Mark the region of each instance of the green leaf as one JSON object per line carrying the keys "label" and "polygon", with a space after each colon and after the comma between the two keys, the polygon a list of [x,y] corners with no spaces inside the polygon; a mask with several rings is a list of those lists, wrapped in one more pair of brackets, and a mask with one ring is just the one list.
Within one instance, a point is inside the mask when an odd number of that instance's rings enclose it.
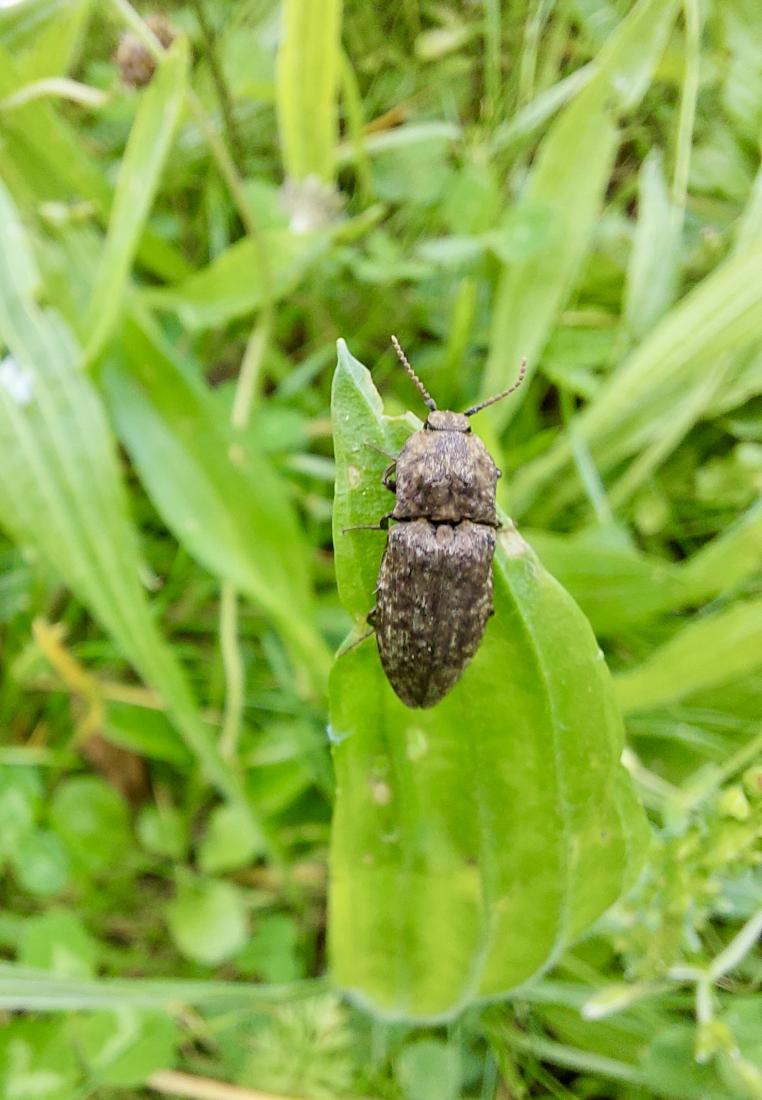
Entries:
{"label": "green leaf", "polygon": [[[574,435],[587,443],[598,469],[604,474],[631,455],[636,455],[672,429],[675,403],[695,402],[698,383],[710,384],[717,367],[728,361],[728,356],[745,348],[755,337],[762,322],[762,246],[739,252],[723,262],[673,307],[615,373],[593,401],[573,420]],[[564,433],[547,453],[516,472],[509,490],[513,508],[524,512],[540,495],[543,518],[580,494],[576,480],[563,475],[573,461],[571,437]],[[697,419],[712,392],[711,388],[693,416]]]}
{"label": "green leaf", "polygon": [[362,523],[376,523],[393,505],[393,498],[382,484],[382,473],[407,438],[420,424],[411,414],[395,420],[382,417],[382,402],[365,367],[351,355],[344,340],[338,340],[338,368],[334,375],[332,393],[336,471],[333,523],[333,539],[338,590],[342,605],[358,620],[364,620],[372,604],[368,602],[368,593],[374,590],[384,545],[384,537],[378,531],[354,532],[343,530]]}
{"label": "green leaf", "polygon": [[200,844],[198,853],[200,870],[210,874],[239,869],[250,864],[254,858],[263,854],[265,846],[264,838],[245,815],[236,807],[223,805],[215,808],[210,815],[207,825],[207,830]]}
{"label": "green leaf", "polygon": [[50,811],[50,822],[74,858],[92,874],[98,874],[108,870],[123,858],[125,850],[131,843],[127,805],[115,789],[99,778],[91,776],[69,778],[55,790]]}
{"label": "green leaf", "polygon": [[91,0],[70,0],[64,5],[53,5],[49,17],[43,20],[35,19],[27,33],[3,34],[4,45],[12,47],[16,56],[23,50],[23,69],[28,82],[66,74],[75,58],[92,6]]}
{"label": "green leaf", "polygon": [[664,176],[661,153],[653,149],[643,162],[639,177],[638,206],[638,220],[628,267],[625,292],[624,313],[629,331],[635,338],[642,338],[671,306],[676,293],[680,250],[681,221],[675,217]]}
{"label": "green leaf", "polygon": [[75,1100],[80,1093],[77,1087],[80,1077],[78,1062],[68,1034],[65,1021],[54,1023],[48,1020],[24,1020],[16,1019],[5,1023],[0,1035],[0,1092],[9,1100]]}
{"label": "green leaf", "polygon": [[[283,298],[297,287],[309,267],[326,249],[329,239],[327,232],[317,231],[296,235],[286,228],[262,229],[257,240],[249,237],[236,242],[204,268],[191,275],[178,286],[143,290],[142,295],[147,304],[162,310],[174,310],[187,329],[198,330],[220,327],[230,321]],[[267,270],[261,259],[264,255],[268,258]]]}
{"label": "green leaf", "polygon": [[296,180],[302,180],[312,175],[328,181],[333,178],[335,154],[338,132],[337,100],[341,66],[341,0],[285,0],[282,13],[283,27],[278,59],[277,86],[278,121],[283,162],[286,174]]}
{"label": "green leaf", "polygon": [[328,667],[329,655],[315,628],[311,589],[310,553],[290,499],[289,488],[251,441],[231,433],[202,383],[192,380],[148,318],[129,323],[125,330],[125,346],[130,371],[113,364],[103,374],[119,433],[135,462],[143,482],[168,525],[193,556],[220,578],[229,581],[258,604],[295,648],[315,686],[322,690]]}
{"label": "green leaf", "polygon": [[286,982],[298,979],[303,973],[303,965],[299,956],[299,946],[300,932],[296,921],[292,917],[277,913],[259,919],[253,932],[243,951],[236,956],[235,965],[242,974],[255,976],[267,982]]}
{"label": "green leaf", "polygon": [[143,1008],[170,1008],[179,1004],[206,1006],[212,1009],[236,1009],[255,1010],[257,1006],[282,1005],[289,1001],[313,996],[325,992],[325,981],[316,979],[280,985],[269,985],[229,981],[166,979],[121,979],[79,980],[59,978],[44,970],[37,970],[0,962],[0,1007],[13,1010],[42,1012],[120,1008],[128,1005]]}
{"label": "green leaf", "polygon": [[94,974],[97,957],[97,945],[85,928],[78,916],[66,909],[56,909],[27,919],[23,925],[20,939],[18,958],[23,965],[44,970],[64,978],[80,979],[89,978]]}
{"label": "green leaf", "polygon": [[166,917],[172,936],[180,951],[189,958],[209,966],[217,965],[234,955],[244,944],[247,934],[247,922],[246,911],[241,893],[232,883],[210,879],[185,880],[179,884],[177,896],[166,906]]}
{"label": "green leaf", "polygon": [[422,1039],[405,1045],[397,1061],[396,1075],[407,1100],[455,1100],[460,1094],[460,1051],[454,1046],[435,1039]]}
{"label": "green leaf", "polygon": [[140,842],[146,850],[158,855],[168,857],[179,861],[184,857],[187,846],[187,829],[183,817],[173,805],[148,805],[142,809],[137,819],[136,830]]}
{"label": "green leaf", "polygon": [[[331,677],[331,727],[337,783],[331,854],[330,940],[333,972],[337,983],[383,1015],[421,1019],[442,1018],[478,998],[502,996],[543,969],[616,898],[643,853],[645,822],[619,761],[623,734],[608,672],[588,624],[572,600],[543,569],[519,534],[510,526],[501,532],[495,564],[495,613],[476,657],[452,692],[432,710],[411,711],[397,699],[382,673],[374,640],[368,639],[339,655]],[[384,419],[367,372],[340,347],[333,408],[337,463],[336,528],[377,519],[377,458],[362,442],[384,440],[402,424]],[[357,531],[344,540],[376,539],[371,550],[352,551],[337,540],[336,566],[342,599],[347,592],[357,617],[372,606],[376,564],[383,549],[383,534]]]}
{"label": "green leaf", "polygon": [[[538,249],[527,251],[504,269],[496,292],[488,359],[483,381],[484,394],[499,391],[510,383],[523,356],[532,371],[589,249],[619,139],[614,108],[630,110],[645,91],[677,9],[673,0],[639,0],[599,55],[594,76],[571,104],[564,108],[540,146],[521,200],[538,216],[544,210],[547,223]],[[516,403],[500,403],[492,413],[497,423],[506,423]]]}
{"label": "green leaf", "polygon": [[113,440],[97,393],[79,368],[79,351],[56,315],[41,310],[33,296],[39,281],[29,241],[7,192],[0,186],[0,335],[6,342],[23,385],[14,395],[0,386],[0,449],[5,457],[4,477],[0,480],[0,521],[14,540],[37,551],[117,640],[126,656],[167,701],[168,712],[209,777],[227,797],[242,800],[241,785],[224,764],[199,714],[181,669],[156,628],[139,581],[140,564],[135,533],[130,523]]}
{"label": "green leaf", "polygon": [[20,768],[5,766],[0,768],[0,854],[11,855],[24,837],[31,832],[42,804],[42,785],[36,769],[25,767]]}
{"label": "green leaf", "polygon": [[189,61],[187,41],[181,38],[176,41],[161,61],[141,101],[122,162],[110,217],[108,232],[94,280],[92,297],[89,305],[87,327],[90,333],[86,351],[88,361],[95,359],[104,347],[121,311],[124,291],[143,230],[153,202],[163,167],[169,154],[185,95]]}
{"label": "green leaf", "polygon": [[60,892],[68,882],[69,860],[66,850],[57,836],[48,830],[34,830],[22,836],[12,853],[12,861],[16,877],[20,886],[29,893],[41,896],[49,896]]}
{"label": "green leaf", "polygon": [[695,692],[733,681],[751,673],[762,665],[762,597],[736,604],[723,611],[697,619],[688,624],[671,639],[652,653],[642,664],[619,675],[616,680],[617,696],[624,713],[653,708],[679,700]]}
{"label": "green leaf", "polygon": [[140,1086],[156,1070],[169,1068],[173,1065],[179,1036],[178,1028],[168,1014],[156,1012],[140,1012],[129,1006],[115,1011],[94,1013],[76,1022],[76,1032],[79,1048],[90,1072],[99,1083],[125,1088]]}

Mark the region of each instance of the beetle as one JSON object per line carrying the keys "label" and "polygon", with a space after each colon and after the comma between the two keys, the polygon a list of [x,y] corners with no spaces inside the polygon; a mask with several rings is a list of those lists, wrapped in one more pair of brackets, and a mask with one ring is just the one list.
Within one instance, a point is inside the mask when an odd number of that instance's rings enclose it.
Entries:
{"label": "beetle", "polygon": [[433,707],[450,691],[479,647],[492,607],[492,565],[499,522],[496,509],[496,484],[500,473],[482,441],[471,430],[469,417],[513,393],[524,380],[527,360],[522,360],[517,380],[505,390],[460,413],[440,409],[414,371],[395,335],[390,338],[402,365],[429,410],[422,428],[411,435],[397,459],[384,471],[383,484],[395,494],[395,507],[375,527],[386,530],[393,519],[381,563],[376,591],[377,601],[367,620],[375,630],[380,659],[387,678],[399,698],[410,708]]}

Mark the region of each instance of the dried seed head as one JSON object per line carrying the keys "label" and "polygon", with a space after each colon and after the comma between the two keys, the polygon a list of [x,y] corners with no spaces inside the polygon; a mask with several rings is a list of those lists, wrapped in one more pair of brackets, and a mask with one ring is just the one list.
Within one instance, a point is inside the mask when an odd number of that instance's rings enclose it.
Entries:
{"label": "dried seed head", "polygon": [[[129,87],[142,88],[149,83],[155,71],[156,61],[140,38],[132,32],[125,32],[120,38],[115,57],[123,83]],[[164,15],[155,13],[147,17],[146,24],[165,50],[170,47],[176,36],[175,31]]]}

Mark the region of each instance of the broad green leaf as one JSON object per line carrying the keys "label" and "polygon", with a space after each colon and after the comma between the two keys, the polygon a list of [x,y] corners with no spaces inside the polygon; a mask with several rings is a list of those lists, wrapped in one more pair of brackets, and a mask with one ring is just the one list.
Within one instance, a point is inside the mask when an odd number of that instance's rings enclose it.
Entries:
{"label": "broad green leaf", "polygon": [[284,0],[282,15],[282,37],[278,56],[277,93],[278,122],[283,162],[286,175],[297,181],[313,176],[328,181],[333,179],[338,127],[337,99],[341,68],[341,34],[342,0]]}
{"label": "broad green leaf", "polygon": [[378,531],[344,531],[359,524],[374,523],[393,508],[394,498],[382,483],[382,473],[399,451],[405,440],[420,424],[411,413],[396,419],[382,417],[382,402],[366,368],[352,356],[343,340],[338,341],[339,368],[334,374],[332,394],[332,406],[334,418],[334,450],[336,465],[335,496],[333,515],[333,540],[339,596],[342,604],[360,623],[369,612],[368,593],[374,589],[384,545],[384,536]]}
{"label": "broad green leaf", "polygon": [[245,593],[273,620],[305,666],[314,685],[322,689],[330,657],[316,632],[312,602],[309,551],[289,496],[289,487],[275,472],[266,456],[229,430],[204,387],[180,367],[175,354],[148,318],[142,315],[125,326],[124,348],[129,368],[113,364],[104,371],[105,384],[119,432],[153,501],[180,542],[207,568]]}
{"label": "broad green leaf", "polygon": [[[608,672],[589,626],[572,600],[546,572],[511,525],[501,532],[495,564],[495,610],[479,652],[454,690],[437,707],[420,712],[403,707],[384,678],[372,638],[353,645],[338,656],[331,678],[331,728],[337,784],[331,855],[330,939],[333,974],[338,985],[390,1018],[440,1018],[479,998],[502,996],[543,969],[616,898],[646,845],[644,820],[619,761],[623,734]],[[403,424],[385,420],[367,372],[340,345],[333,408],[337,463],[336,528],[378,519],[378,459],[362,442],[386,439]],[[336,541],[336,565],[340,591],[358,620],[373,604],[374,564],[382,552],[384,536],[359,530]],[[363,539],[376,539],[372,550],[352,548]]]}
{"label": "broad green leaf", "polygon": [[616,680],[617,696],[624,713],[649,709],[679,700],[695,692],[733,681],[754,671],[762,665],[762,599],[757,598],[735,604],[725,610],[693,620],[638,666],[620,674]]}
{"label": "broad green leaf", "polygon": [[125,288],[140,239],[154,199],[163,167],[169,154],[185,96],[189,59],[186,39],[178,39],[162,59],[139,106],[122,161],[105,243],[94,279],[92,296],[88,311],[89,338],[86,350],[86,358],[91,362],[101,352],[120,314]]}
{"label": "broad green leaf", "polygon": [[34,549],[58,574],[117,641],[125,655],[166,700],[170,716],[209,777],[226,796],[243,800],[239,779],[222,762],[178,665],[158,632],[139,581],[139,559],[135,533],[130,522],[114,444],[98,394],[78,368],[79,350],[55,314],[41,310],[34,297],[38,279],[31,249],[20,219],[5,189],[0,186],[0,337],[6,342],[16,371],[16,388],[0,387],[0,447],[6,464],[0,484],[0,522],[16,542]]}
{"label": "broad green leaf", "polygon": [[[540,248],[505,267],[496,291],[488,360],[482,385],[485,393],[499,391],[511,382],[521,358],[526,357],[532,371],[574,282],[590,244],[619,139],[615,110],[630,110],[644,93],[674,17],[677,5],[671,0],[639,0],[598,56],[595,74],[573,102],[563,109],[540,146],[520,202],[546,209],[550,228]],[[500,403],[493,412],[496,423],[506,423],[515,404]]]}
{"label": "broad green leaf", "polygon": [[328,242],[326,233],[319,231],[297,235],[287,229],[276,228],[261,231],[257,239],[249,237],[236,242],[206,267],[190,276],[179,286],[146,290],[142,292],[147,303],[160,309],[175,311],[185,326],[192,330],[220,327],[233,319],[249,313],[288,294],[298,285],[307,269],[325,249]]}

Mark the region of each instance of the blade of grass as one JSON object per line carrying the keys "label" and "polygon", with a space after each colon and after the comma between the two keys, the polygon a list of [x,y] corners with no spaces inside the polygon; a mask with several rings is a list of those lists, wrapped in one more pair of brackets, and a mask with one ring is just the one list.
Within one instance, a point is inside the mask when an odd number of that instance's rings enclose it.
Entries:
{"label": "blade of grass", "polygon": [[160,62],[137,112],[122,162],[110,218],[109,227],[99,266],[94,278],[93,291],[87,314],[87,328],[90,334],[85,354],[86,361],[92,363],[103,349],[120,314],[130,269],[158,187],[160,177],[170,150],[185,96],[189,62],[187,42],[181,38],[176,41]]}
{"label": "blade of grass", "polygon": [[124,363],[109,363],[103,377],[118,431],[161,515],[179,540],[200,563],[250,597],[278,627],[299,662],[300,679],[322,693],[330,657],[314,626],[310,555],[284,483],[247,437],[237,438],[219,418],[204,387],[183,371],[177,356],[150,317],[136,308],[123,333]]}
{"label": "blade of grass", "polygon": [[650,709],[680,700],[695,692],[733,681],[762,667],[762,597],[736,604],[725,610],[696,620],[683,627],[677,634],[654,652],[641,664],[618,675],[615,680],[618,699],[624,714]]}
{"label": "blade of grass", "polygon": [[337,98],[341,69],[341,0],[284,0],[282,7],[282,38],[278,56],[277,81],[277,109],[282,157],[286,175],[297,181],[313,175],[326,181],[333,180],[338,130]]}
{"label": "blade of grass", "polygon": [[316,995],[325,990],[325,983],[319,979],[276,985],[267,985],[245,982],[175,979],[116,979],[80,980],[60,978],[46,971],[38,971],[5,963],[0,965],[0,1007],[10,1010],[44,1012],[97,1010],[124,1006],[155,1008],[188,1005],[233,1009],[271,1006]]}
{"label": "blade of grass", "polygon": [[3,525],[15,540],[36,550],[64,580],[118,642],[126,656],[166,700],[171,717],[210,780],[228,797],[242,802],[240,781],[222,762],[178,666],[156,628],[139,582],[139,561],[135,533],[131,525],[113,443],[98,396],[78,368],[79,350],[55,316],[41,312],[34,299],[38,277],[26,233],[6,190],[0,186],[0,331],[28,388],[27,398],[19,399],[0,386],[0,444],[7,464],[0,485],[0,513]]}
{"label": "blade of grass", "polygon": [[[646,446],[649,441],[657,438],[670,418],[672,405],[697,383],[697,373],[711,371],[719,356],[744,349],[758,334],[762,319],[762,248],[746,249],[729,257],[673,307],[641,345],[629,357],[592,402],[575,419],[576,432],[587,441],[598,468],[604,476],[614,465]],[[560,437],[547,453],[517,471],[509,490],[513,514],[522,514],[542,492],[542,514],[545,519],[580,493],[572,480],[561,476],[571,463],[572,451],[569,437]]]}
{"label": "blade of grass", "polygon": [[[639,0],[597,58],[595,73],[583,91],[562,112],[541,145],[521,201],[548,212],[550,227],[546,238],[534,253],[505,267],[496,292],[488,360],[482,384],[484,395],[504,389],[521,358],[527,357],[531,372],[587,253],[619,139],[614,109],[631,109],[645,91],[674,17],[676,3],[659,0]],[[499,403],[489,414],[497,425],[505,425],[528,390],[525,386],[511,402]]]}

